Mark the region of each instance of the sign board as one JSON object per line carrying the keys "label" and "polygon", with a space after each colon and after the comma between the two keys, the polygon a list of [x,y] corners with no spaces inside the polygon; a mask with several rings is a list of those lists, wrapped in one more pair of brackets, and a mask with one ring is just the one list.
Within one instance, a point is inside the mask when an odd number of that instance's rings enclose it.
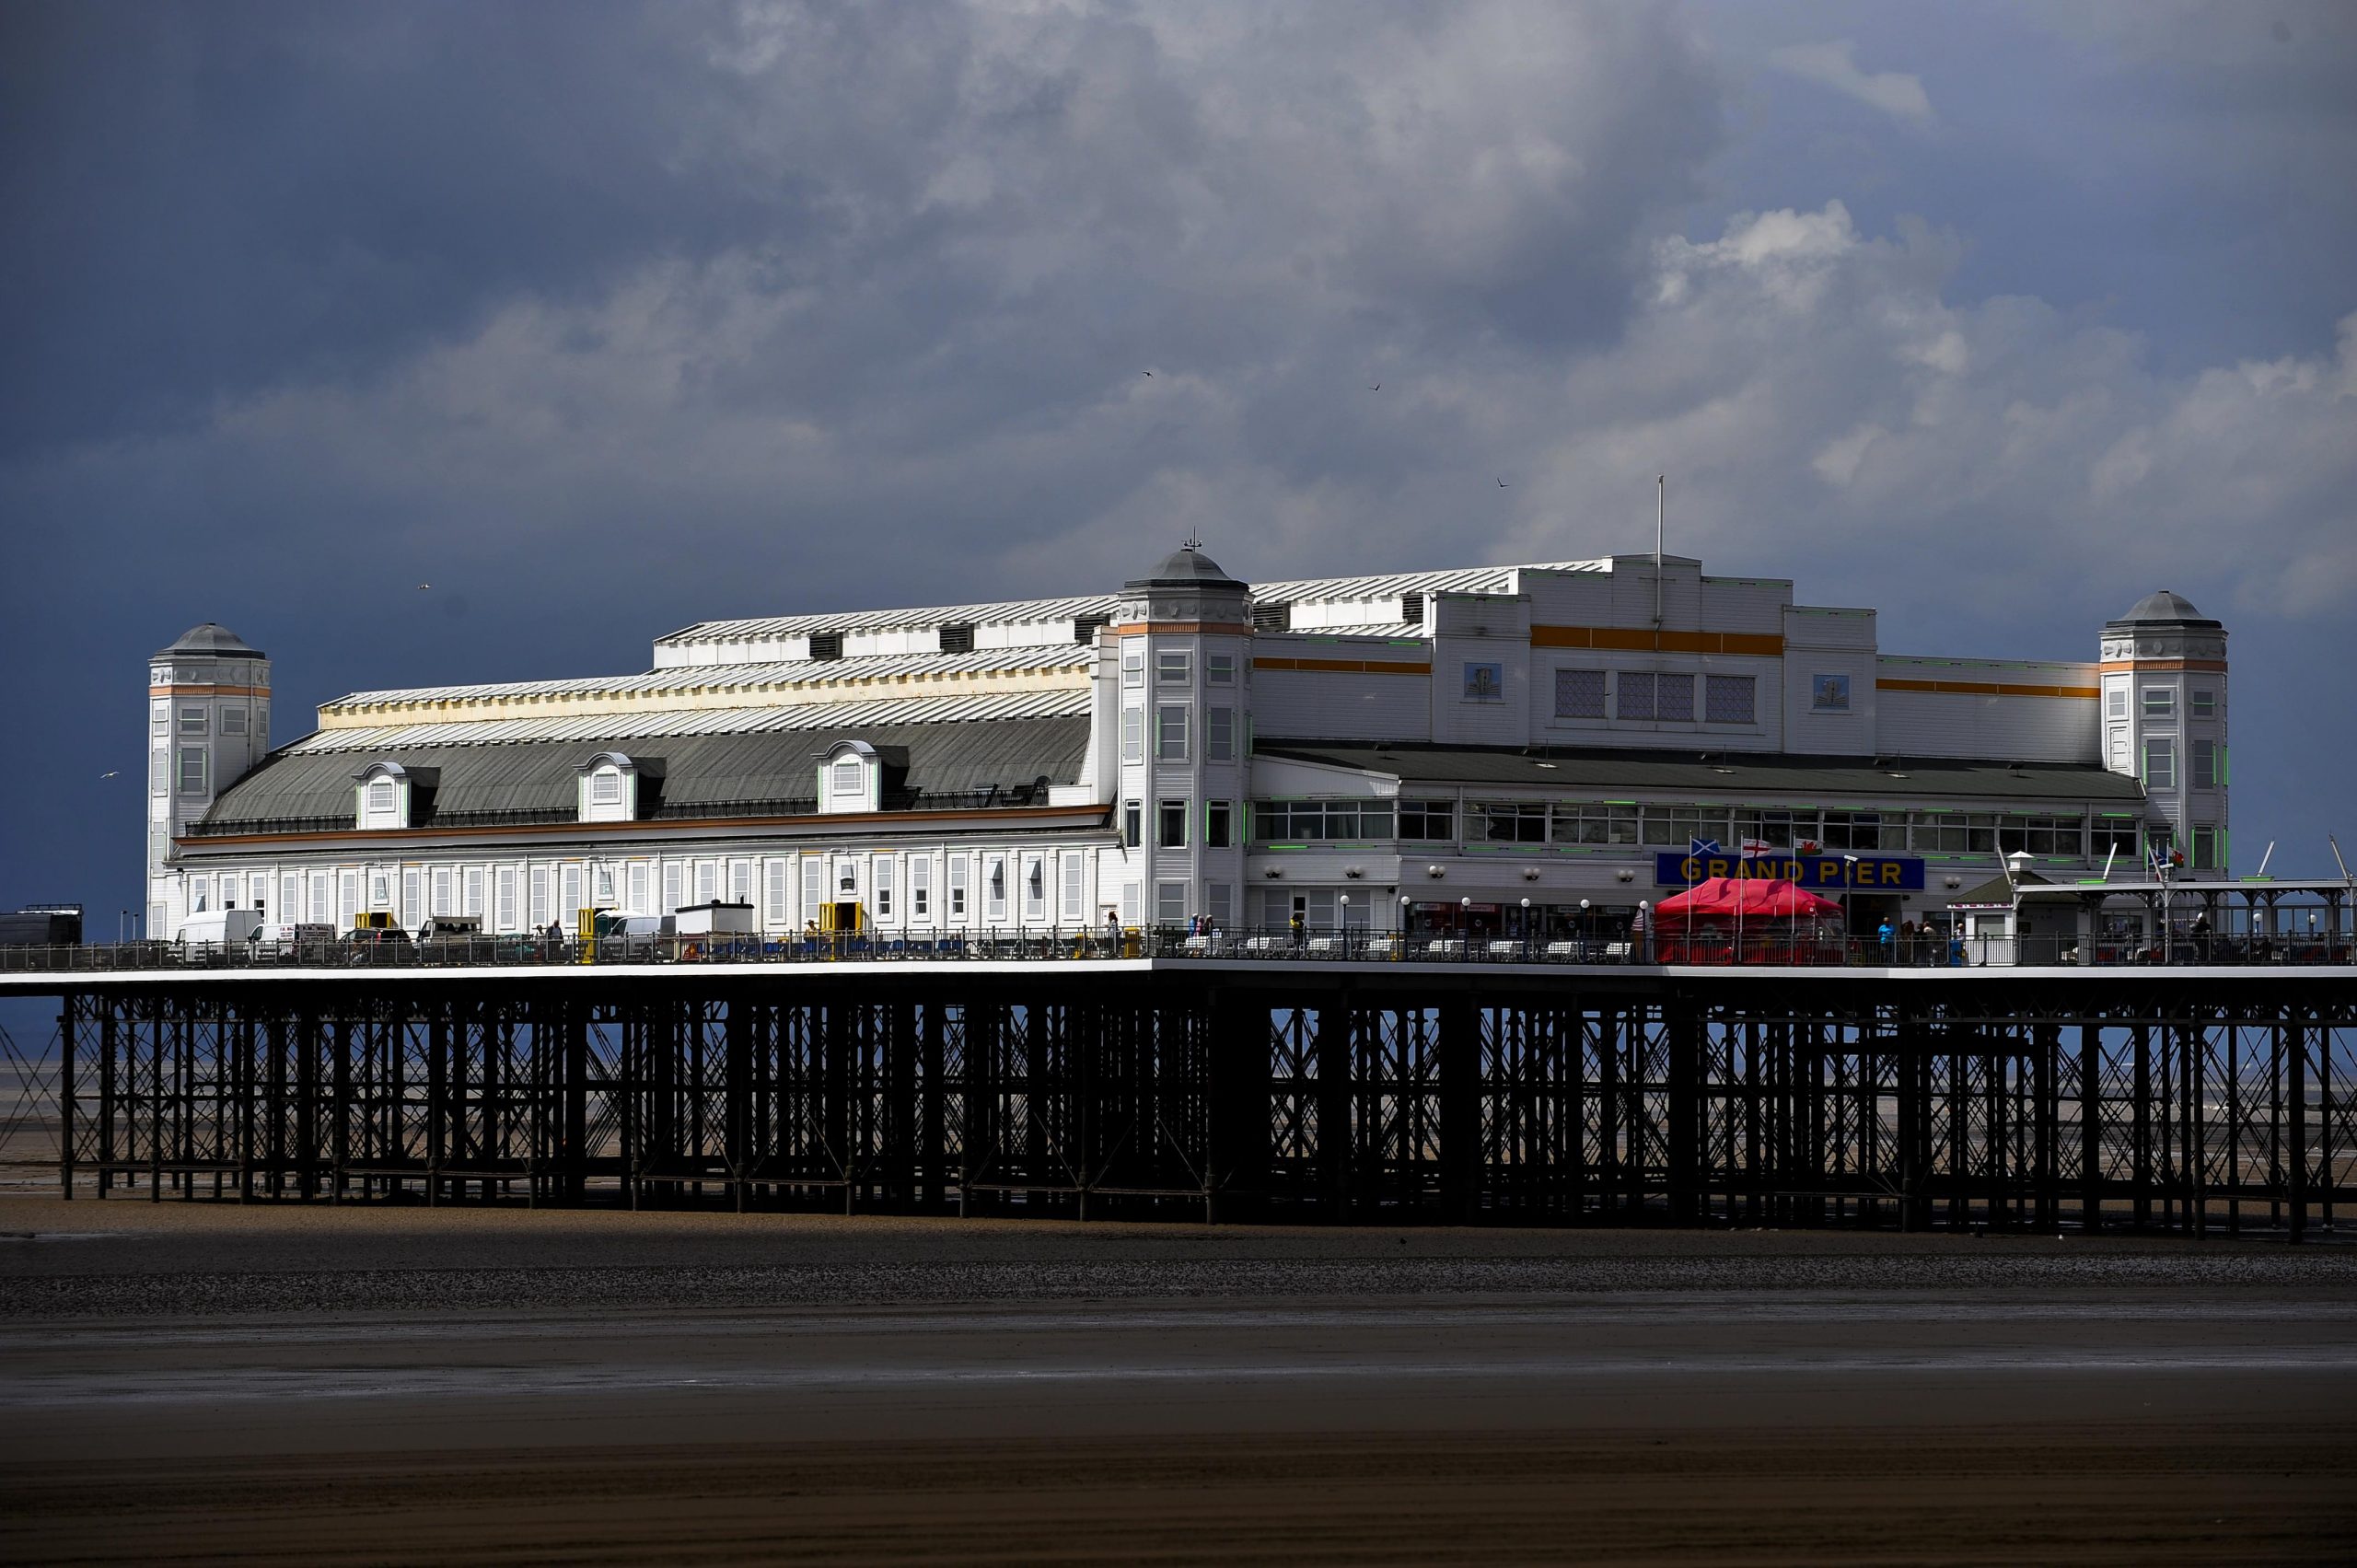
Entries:
{"label": "sign board", "polygon": [[1845,889],[1875,891],[1922,890],[1925,887],[1925,863],[1922,858],[1862,855],[1852,861],[1839,855],[1803,856],[1779,853],[1747,858],[1735,854],[1687,854],[1660,851],[1656,855],[1656,884],[1663,887],[1686,887],[1714,877],[1788,880],[1812,891]]}

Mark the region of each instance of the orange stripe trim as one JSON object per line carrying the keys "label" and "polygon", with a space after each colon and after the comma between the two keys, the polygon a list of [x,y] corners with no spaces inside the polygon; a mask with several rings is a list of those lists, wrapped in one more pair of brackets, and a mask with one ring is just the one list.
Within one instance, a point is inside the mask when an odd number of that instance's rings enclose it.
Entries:
{"label": "orange stripe trim", "polygon": [[2137,671],[2176,670],[2207,671],[2223,673],[2229,668],[2226,661],[2208,659],[2140,659],[2130,661],[2105,661],[2097,667],[2102,673],[2126,673]]}
{"label": "orange stripe trim", "polygon": [[1431,676],[1432,665],[1428,662],[1417,663],[1335,659],[1259,657],[1254,660],[1254,668],[1288,671],[1366,673],[1388,675]]}
{"label": "orange stripe trim", "polygon": [[1994,695],[2084,699],[2095,699],[2100,696],[2100,688],[1941,679],[1937,680],[1894,678],[1877,678],[1877,690],[1958,694]]}
{"label": "orange stripe trim", "polygon": [[1780,634],[1655,631],[1631,628],[1535,625],[1530,630],[1529,645],[1539,647],[1588,648],[1617,651],[1666,652],[1775,657],[1782,656],[1785,642]]}
{"label": "orange stripe trim", "polygon": [[873,826],[883,824],[937,822],[992,822],[1093,813],[1110,819],[1111,806],[1092,803],[1063,807],[1004,807],[983,812],[948,811],[836,814],[610,822],[578,822],[499,826],[424,827],[408,830],[335,830],[323,831],[206,836],[174,839],[175,845],[194,848],[216,845],[272,842],[335,842],[388,838],[461,838],[537,836],[586,832],[612,836],[717,828],[765,828],[822,825]]}

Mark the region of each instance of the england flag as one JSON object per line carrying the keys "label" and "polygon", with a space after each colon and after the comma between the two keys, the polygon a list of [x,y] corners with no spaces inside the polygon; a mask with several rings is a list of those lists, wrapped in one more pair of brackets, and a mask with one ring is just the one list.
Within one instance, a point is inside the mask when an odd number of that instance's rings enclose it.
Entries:
{"label": "england flag", "polygon": [[1757,858],[1772,854],[1775,847],[1767,841],[1754,838],[1746,838],[1740,842],[1740,850],[1742,856],[1747,859]]}

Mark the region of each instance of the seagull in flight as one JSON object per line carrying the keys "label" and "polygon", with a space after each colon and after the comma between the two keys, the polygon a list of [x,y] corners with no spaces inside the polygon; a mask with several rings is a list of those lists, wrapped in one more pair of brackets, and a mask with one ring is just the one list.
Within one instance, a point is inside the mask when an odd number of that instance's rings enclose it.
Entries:
{"label": "seagull in flight", "polygon": [[111,779],[119,776],[119,770],[107,772],[99,776],[101,780]]}
{"label": "seagull in flight", "polygon": [[1380,391],[1380,383],[1375,383],[1368,389],[1372,391]]}
{"label": "seagull in flight", "polygon": [[430,583],[422,583],[418,587],[419,591],[426,591],[430,590],[431,587]]}
{"label": "seagull in flight", "polygon": [[1150,378],[1153,377],[1154,373],[1150,370],[1142,370],[1141,374]]}
{"label": "seagull in flight", "polygon": [[1508,483],[1500,477],[1492,476],[1496,478],[1496,482],[1499,488],[1509,488]]}

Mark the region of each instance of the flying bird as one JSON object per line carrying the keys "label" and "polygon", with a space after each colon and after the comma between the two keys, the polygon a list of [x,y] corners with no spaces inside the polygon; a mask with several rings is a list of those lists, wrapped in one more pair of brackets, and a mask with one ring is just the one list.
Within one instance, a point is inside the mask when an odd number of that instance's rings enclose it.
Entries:
{"label": "flying bird", "polygon": [[119,776],[119,770],[107,772],[99,775],[101,780],[113,778]]}
{"label": "flying bird", "polygon": [[1141,374],[1150,378],[1153,377],[1154,373],[1150,370],[1142,370]]}
{"label": "flying bird", "polygon": [[430,590],[431,587],[430,583],[420,583],[418,587],[419,591],[426,591]]}
{"label": "flying bird", "polygon": [[1495,480],[1500,488],[1509,488],[1506,482],[1500,477]]}
{"label": "flying bird", "polygon": [[1372,391],[1380,391],[1380,383],[1375,383],[1368,389]]}

